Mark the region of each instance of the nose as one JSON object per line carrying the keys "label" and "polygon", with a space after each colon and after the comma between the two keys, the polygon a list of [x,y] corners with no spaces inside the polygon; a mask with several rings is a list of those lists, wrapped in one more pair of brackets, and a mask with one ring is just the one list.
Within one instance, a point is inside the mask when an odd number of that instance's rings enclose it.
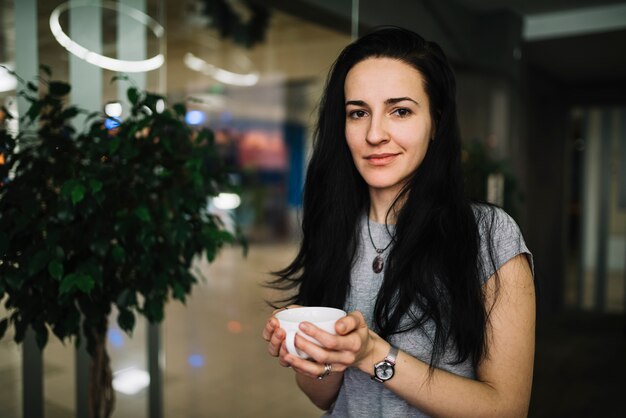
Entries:
{"label": "nose", "polygon": [[370,123],[368,129],[366,137],[366,141],[371,145],[378,145],[389,141],[389,134],[386,128],[384,118],[380,116],[372,116],[370,119]]}

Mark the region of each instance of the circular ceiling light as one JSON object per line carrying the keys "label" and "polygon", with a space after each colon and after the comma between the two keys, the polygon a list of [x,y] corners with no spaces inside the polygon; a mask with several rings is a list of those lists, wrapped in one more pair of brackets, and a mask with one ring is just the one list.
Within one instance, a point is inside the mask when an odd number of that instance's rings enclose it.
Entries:
{"label": "circular ceiling light", "polygon": [[145,72],[157,69],[163,65],[164,61],[164,55],[160,53],[148,59],[132,61],[133,60],[121,60],[108,57],[89,50],[71,39],[63,30],[60,24],[60,18],[61,14],[71,9],[82,7],[99,7],[125,14],[135,20],[149,28],[159,40],[164,36],[164,28],[158,22],[148,15],[134,8],[120,3],[109,1],[103,1],[99,6],[86,2],[79,3],[71,2],[63,3],[54,9],[50,16],[49,23],[52,34],[59,43],[72,54],[85,61],[102,68],[118,72]]}
{"label": "circular ceiling light", "polygon": [[[259,79],[259,73],[255,71],[247,73],[237,73],[226,70],[209,63],[191,53],[186,53],[184,57],[184,62],[187,67],[191,69],[212,77],[216,80],[225,84],[240,86],[251,86],[256,84]],[[247,67],[251,67],[252,65],[248,58],[243,55],[237,56],[239,63],[245,63]]]}

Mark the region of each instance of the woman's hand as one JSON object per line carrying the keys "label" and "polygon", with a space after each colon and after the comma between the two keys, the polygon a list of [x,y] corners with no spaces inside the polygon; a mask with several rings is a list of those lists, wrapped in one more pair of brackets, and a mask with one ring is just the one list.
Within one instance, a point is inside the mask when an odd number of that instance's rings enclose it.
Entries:
{"label": "woman's hand", "polygon": [[286,334],[284,330],[280,328],[278,319],[274,316],[279,312],[289,308],[300,307],[297,305],[291,305],[287,307],[279,309],[273,311],[272,316],[267,322],[262,333],[263,338],[268,342],[268,352],[271,356],[279,358],[279,363],[284,367],[289,367],[289,364],[285,362],[279,354],[282,346],[284,346],[284,341],[286,337]]}
{"label": "woman's hand", "polygon": [[[311,342],[306,339],[296,335],[295,342],[296,347],[312,358],[308,360],[302,359],[287,352],[286,348],[283,343],[278,350],[279,363],[290,366],[297,372],[312,378],[316,378],[324,373],[325,365],[330,364],[332,373],[341,373],[349,367],[358,367],[363,364],[369,371],[374,363],[370,356],[374,349],[375,341],[381,339],[374,332],[369,329],[362,314],[355,310],[336,322],[335,328],[338,335],[334,335],[322,330],[309,322],[303,322],[300,326],[300,331],[312,337],[321,343],[323,347]],[[273,332],[277,342],[282,334],[281,344],[284,339],[284,330]],[[277,346],[270,343],[272,352]],[[279,332],[278,337],[275,332]]]}
{"label": "woman's hand", "polygon": [[[263,337],[268,343],[268,351],[270,355],[278,358],[280,364],[285,367],[291,367],[296,373],[296,381],[301,390],[310,398],[313,403],[323,410],[329,409],[335,401],[339,392],[345,369],[360,363],[367,364],[369,355],[374,339],[379,337],[369,330],[361,313],[354,312],[337,321],[336,326],[337,335],[330,334],[316,327],[310,323],[301,324],[301,332],[309,335],[319,341],[325,348],[319,346],[296,334],[295,339],[295,344],[298,349],[308,354],[311,358],[306,360],[288,353],[285,342],[286,334],[284,330],[280,328],[278,319],[273,316],[269,319],[263,331]],[[330,373],[326,373],[327,369],[330,365]],[[279,309],[272,314],[279,313]]]}

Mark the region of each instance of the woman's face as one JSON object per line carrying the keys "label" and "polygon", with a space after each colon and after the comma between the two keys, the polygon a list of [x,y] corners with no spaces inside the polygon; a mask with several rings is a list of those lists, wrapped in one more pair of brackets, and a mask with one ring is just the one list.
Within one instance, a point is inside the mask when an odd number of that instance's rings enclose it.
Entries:
{"label": "woman's face", "polygon": [[345,133],[348,146],[357,169],[369,187],[371,193],[392,193],[395,197],[408,178],[423,161],[432,135],[432,127],[428,97],[424,89],[424,82],[421,73],[411,66],[401,61],[388,58],[370,58],[356,64],[348,73],[344,85],[346,118]]}

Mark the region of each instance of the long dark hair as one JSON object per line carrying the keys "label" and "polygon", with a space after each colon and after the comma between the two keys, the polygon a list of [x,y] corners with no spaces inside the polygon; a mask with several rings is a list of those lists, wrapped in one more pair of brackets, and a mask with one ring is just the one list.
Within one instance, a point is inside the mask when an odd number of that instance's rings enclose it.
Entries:
{"label": "long dark hair", "polygon": [[[386,27],[367,34],[345,48],[332,66],[320,105],[312,157],[309,165],[304,189],[302,222],[303,236],[299,253],[289,266],[275,273],[277,277],[269,284],[275,288],[294,291],[293,296],[281,301],[305,305],[319,305],[343,308],[350,286],[350,274],[358,244],[358,222],[369,206],[368,187],[354,165],[345,137],[345,108],[344,83],[349,70],[356,64],[368,58],[381,57],[396,59],[412,66],[421,73],[429,99],[434,135],[423,161],[407,182],[394,204],[397,215],[394,244],[388,256],[384,279],[376,300],[374,315],[374,328],[383,338],[423,326],[430,319],[436,326],[430,368],[438,364],[450,343],[456,348],[458,363],[470,359],[475,366],[486,353],[486,331],[487,315],[482,294],[478,260],[479,246],[478,220],[469,201],[464,195],[460,156],[461,145],[456,108],[456,84],[454,75],[445,55],[439,46],[410,31],[394,27]],[[411,319],[408,326],[401,319],[407,315]]]}

